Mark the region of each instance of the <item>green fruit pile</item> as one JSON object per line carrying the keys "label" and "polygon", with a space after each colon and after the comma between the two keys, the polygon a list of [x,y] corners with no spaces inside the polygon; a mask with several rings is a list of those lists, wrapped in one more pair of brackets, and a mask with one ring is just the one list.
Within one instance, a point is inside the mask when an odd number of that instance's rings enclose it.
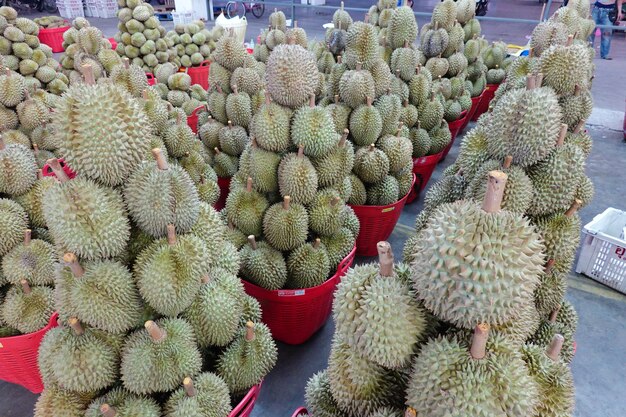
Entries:
{"label": "green fruit pile", "polygon": [[176,25],[174,29],[166,33],[166,38],[173,40],[173,46],[176,50],[177,56],[173,62],[179,67],[191,67],[199,65],[210,57],[211,52],[215,49],[215,45],[224,32],[223,28],[216,26],[210,31],[206,29],[203,21],[199,20],[192,23],[184,25],[180,24]]}
{"label": "green fruit pile", "polygon": [[38,89],[44,89],[55,94],[60,94],[67,89],[68,80],[66,76],[59,72],[59,64],[53,57],[51,48],[45,44],[41,44],[38,38],[39,25],[30,19],[19,17],[16,9],[3,5],[0,9],[0,67],[7,68],[22,75],[29,91],[33,93]]}
{"label": "green fruit pile", "polygon": [[58,16],[47,16],[43,17],[39,17],[32,20],[41,28],[49,29],[56,28],[67,27],[69,25],[66,19]]}

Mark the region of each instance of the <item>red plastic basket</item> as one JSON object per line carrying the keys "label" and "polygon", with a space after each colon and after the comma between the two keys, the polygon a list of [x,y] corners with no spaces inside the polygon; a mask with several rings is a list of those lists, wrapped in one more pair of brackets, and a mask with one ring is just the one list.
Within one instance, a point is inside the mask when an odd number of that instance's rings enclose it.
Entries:
{"label": "red plastic basket", "polygon": [[253,54],[254,50],[253,48],[246,48],[247,53],[251,55]]}
{"label": "red plastic basket", "polygon": [[425,188],[435,169],[443,153],[443,151],[437,154],[425,156],[417,158],[413,158],[413,172],[416,178],[406,202],[407,204],[411,203],[418,198],[421,192]]}
{"label": "red plastic basket", "polygon": [[[58,160],[63,170],[68,176],[71,179],[75,178],[76,174],[69,166],[65,164],[64,160],[61,158]],[[47,176],[56,177],[56,176],[49,165],[50,164],[45,164],[42,169],[42,174],[43,176]]]}
{"label": "red plastic basket", "polygon": [[[360,231],[356,241],[356,254],[366,256],[374,256],[378,253],[376,245],[381,241],[386,241],[391,234],[401,214],[403,208],[411,191],[409,191],[403,198],[393,204],[382,206],[370,206],[366,205],[358,206],[357,205],[351,206],[359,220],[360,224]],[[411,189],[415,186],[416,177],[414,174]]]}
{"label": "red plastic basket", "polygon": [[47,331],[58,326],[58,313],[54,313],[51,317],[47,326],[36,332],[28,334],[4,338],[0,338],[0,379],[12,383],[20,385],[32,392],[37,394],[43,391],[43,385],[38,366],[38,352],[41,341]]}
{"label": "red plastic basket", "polygon": [[191,114],[187,118],[187,123],[188,125],[194,133],[197,133],[198,125],[198,112],[204,109],[206,107],[202,106],[199,106],[193,110]]}
{"label": "red plastic basket", "polygon": [[155,85],[157,81],[155,77],[152,73],[146,73],[146,75],[147,81],[149,86],[151,86]]}
{"label": "red plastic basket", "polygon": [[112,49],[115,50],[117,46],[117,40],[116,42],[115,38],[111,37],[112,38],[108,38],[108,39],[112,46]]}
{"label": "red plastic basket", "polygon": [[482,92],[480,96],[474,97],[471,98],[472,102],[472,105],[465,118],[465,120],[462,126],[461,127],[460,132],[462,132],[467,126],[472,119],[475,113],[476,112],[482,98]]}
{"label": "red plastic basket", "polygon": [[218,185],[220,189],[220,196],[218,200],[213,206],[217,211],[221,210],[225,207],[225,203],[229,193],[231,178],[218,177]]}
{"label": "red plastic basket", "polygon": [[443,153],[440,160],[446,159],[445,158],[449,152],[453,145],[455,140],[463,125],[467,116],[467,111],[463,111],[460,118],[448,123],[448,125],[451,135],[451,140],[450,142],[443,151]]}
{"label": "red plastic basket", "polygon": [[500,84],[487,84],[485,89],[481,95],[481,100],[479,105],[476,111],[471,120],[476,122],[480,116],[488,110],[490,103],[494,96],[496,91]]}
{"label": "red plastic basket", "polygon": [[257,385],[253,386],[235,408],[231,412],[228,417],[248,417],[251,413],[259,396],[263,381],[260,381]]}
{"label": "red plastic basket", "polygon": [[38,38],[40,42],[47,45],[52,48],[52,52],[55,53],[64,52],[63,41],[63,33],[71,27],[69,25],[64,27],[52,28],[40,28]]}
{"label": "red plastic basket", "polygon": [[304,407],[300,407],[296,409],[292,415],[292,417],[296,417],[301,414],[309,415],[307,414],[309,414],[307,409]]}
{"label": "red plastic basket", "polygon": [[246,293],[258,300],[262,309],[262,320],[271,330],[274,339],[293,345],[304,343],[324,324],[330,315],[332,308],[333,295],[335,288],[352,264],[356,250],[356,246],[339,264],[336,274],[320,285],[312,288],[289,290],[266,290],[242,279]]}
{"label": "red plastic basket", "polygon": [[208,90],[209,85],[208,81],[210,66],[210,60],[205,60],[197,66],[191,67],[181,67],[178,72],[184,72],[188,74],[191,78],[191,85],[197,84],[202,85],[203,89]]}

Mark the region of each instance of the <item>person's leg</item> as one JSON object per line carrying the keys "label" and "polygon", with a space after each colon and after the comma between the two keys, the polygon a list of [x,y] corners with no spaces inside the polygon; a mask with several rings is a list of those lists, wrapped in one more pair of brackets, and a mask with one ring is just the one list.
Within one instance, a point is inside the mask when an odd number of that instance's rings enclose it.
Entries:
{"label": "person's leg", "polygon": [[[610,50],[612,35],[612,29],[603,28],[601,34],[601,45],[600,50],[601,54],[601,58],[605,59],[608,58]],[[613,25],[609,18],[609,9],[601,9],[600,17],[598,23],[602,25]]]}
{"label": "person's leg", "polygon": [[[594,6],[592,8],[592,12],[591,17],[593,21],[597,24],[598,24],[598,8]],[[588,42],[590,43],[592,48],[594,47],[595,39],[595,33],[596,33],[595,29],[594,29],[588,38]]]}

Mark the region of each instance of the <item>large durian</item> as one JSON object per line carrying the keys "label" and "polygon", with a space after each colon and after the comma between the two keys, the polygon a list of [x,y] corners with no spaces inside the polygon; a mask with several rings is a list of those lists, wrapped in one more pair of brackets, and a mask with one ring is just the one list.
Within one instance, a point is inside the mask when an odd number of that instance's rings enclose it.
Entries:
{"label": "large durian", "polygon": [[278,104],[292,108],[296,108],[304,104],[315,91],[318,83],[317,66],[314,56],[310,52],[298,45],[278,45],[272,52],[267,62],[266,71],[267,92]]}

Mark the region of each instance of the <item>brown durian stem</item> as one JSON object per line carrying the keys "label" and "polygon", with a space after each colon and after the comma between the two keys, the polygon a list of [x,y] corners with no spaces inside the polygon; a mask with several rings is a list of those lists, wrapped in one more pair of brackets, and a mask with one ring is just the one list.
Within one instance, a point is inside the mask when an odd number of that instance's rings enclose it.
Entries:
{"label": "brown durian stem", "polygon": [[58,180],[63,183],[69,180],[69,177],[65,172],[61,166],[57,158],[51,158],[46,161],[49,166],[52,170]]}
{"label": "brown durian stem", "polygon": [[414,408],[410,407],[409,407],[405,410],[404,417],[416,417],[416,411]]}
{"label": "brown durian stem", "polygon": [[38,169],[37,172],[37,179],[39,179],[40,180],[44,178],[43,171],[42,169]]}
{"label": "brown durian stem", "polygon": [[238,94],[238,91],[237,84],[233,84],[231,87],[232,89],[234,94]]}
{"label": "brown durian stem", "polygon": [[123,57],[123,64],[126,69],[129,69],[130,67],[130,62],[129,58],[125,57],[124,59]]}
{"label": "brown durian stem", "polygon": [[566,43],[566,46],[571,46],[573,42],[574,36],[575,35],[569,35]]}
{"label": "brown durian stem", "polygon": [[71,317],[68,321],[68,325],[71,327],[75,334],[79,336],[83,334],[84,334],[84,329],[81,324],[79,320],[75,317]]}
{"label": "brown durian stem", "polygon": [[531,90],[535,88],[535,83],[536,79],[535,78],[532,74],[528,73],[527,75],[526,84],[526,88],[527,90]]}
{"label": "brown durian stem", "polygon": [[420,74],[421,70],[421,66],[422,65],[418,64],[415,69],[415,74],[418,75]]}
{"label": "brown durian stem", "polygon": [[384,277],[388,277],[392,276],[393,272],[393,264],[394,260],[393,253],[391,247],[389,243],[385,241],[377,242],[377,249],[379,257],[379,274]]}
{"label": "brown durian stem", "polygon": [[285,210],[289,210],[290,206],[290,202],[291,198],[290,196],[285,196],[283,200],[283,207]]}
{"label": "brown durian stem", "polygon": [[320,246],[321,242],[320,238],[316,238],[312,246],[314,247],[312,248],[318,249]]}
{"label": "brown durian stem", "polygon": [[92,66],[89,64],[83,64],[81,67],[84,80],[86,85],[94,85],[95,83],[95,79]]}
{"label": "brown durian stem", "polygon": [[248,237],[248,241],[252,249],[255,250],[257,249],[257,243],[254,235],[249,235]]}
{"label": "brown durian stem", "polygon": [[506,156],[503,164],[503,168],[506,169],[510,168],[510,167],[512,163],[513,158],[511,155],[507,155],[509,156]]}
{"label": "brown durian stem", "polygon": [[161,170],[168,170],[169,167],[166,158],[163,156],[162,151],[160,148],[154,148],[153,150],[152,148],[152,153],[156,161],[158,169]]}
{"label": "brown durian stem", "polygon": [[107,404],[102,404],[100,407],[100,412],[103,417],[115,417],[117,414],[115,408]]}
{"label": "brown durian stem", "polygon": [[339,147],[343,148],[345,145],[347,138],[349,134],[349,129],[345,128],[338,144]]}
{"label": "brown durian stem", "polygon": [[366,103],[368,107],[371,107],[372,103],[372,98],[368,96],[366,98]]}
{"label": "brown durian stem", "polygon": [[33,144],[33,152],[37,157],[39,154],[39,148],[37,144]]}
{"label": "brown durian stem", "polygon": [[544,274],[548,274],[553,269],[555,262],[555,260],[553,259],[549,259],[544,267]]}
{"label": "brown durian stem", "polygon": [[560,334],[556,334],[553,338],[551,342],[546,351],[546,355],[555,362],[559,360],[560,353],[562,349],[564,341],[564,337]]}
{"label": "brown durian stem", "polygon": [[271,102],[271,100],[269,94],[265,94],[264,99],[265,97],[265,102],[268,106]]}
{"label": "brown durian stem", "polygon": [[396,133],[396,137],[400,137],[400,133],[402,129],[403,125],[403,122],[399,122],[399,123]]}
{"label": "brown durian stem", "polygon": [[217,91],[218,91],[219,94],[223,94],[223,91],[220,85],[216,84],[216,86],[215,86]]}
{"label": "brown durian stem", "polygon": [[533,57],[534,49],[535,48],[531,47],[530,46],[528,54],[528,58],[532,58]]}
{"label": "brown durian stem", "polygon": [[30,229],[26,229],[24,233],[24,238],[23,242],[24,246],[28,246],[31,242],[32,234],[32,230]]}
{"label": "brown durian stem", "polygon": [[22,289],[25,294],[30,294],[31,292],[31,288],[27,280],[25,279],[21,279],[20,282]]}
{"label": "brown durian stem", "polygon": [[197,395],[197,391],[194,386],[192,379],[190,377],[186,377],[183,381],[183,385],[185,392],[188,397],[194,397]]}
{"label": "brown durian stem", "polygon": [[201,279],[201,283],[204,284],[206,284],[210,282],[210,279],[209,275],[204,275]]}
{"label": "brown durian stem", "polygon": [[335,104],[339,104],[339,95],[335,94],[337,95],[334,95],[334,100]]}
{"label": "brown durian stem", "polygon": [[541,88],[542,86],[544,76],[543,73],[538,73],[536,76],[536,88]]}
{"label": "brown durian stem", "polygon": [[304,154],[303,152],[304,148],[304,147],[301,143],[298,148],[297,158],[298,156],[298,158],[302,158]]}
{"label": "brown durian stem", "polygon": [[150,320],[148,320],[144,325],[145,328],[148,332],[151,338],[154,342],[159,342],[163,341],[166,337],[167,335],[165,330],[160,328],[159,327],[154,321]]}
{"label": "brown durian stem", "polygon": [[72,273],[77,279],[83,276],[85,272],[83,267],[80,264],[75,254],[70,252],[63,254],[63,262],[66,263],[72,272]]}
{"label": "brown durian stem", "polygon": [[219,147],[215,147],[214,150],[217,156],[218,155],[221,153],[219,149],[217,148]]}
{"label": "brown durian stem", "polygon": [[248,321],[246,324],[246,333],[245,338],[247,341],[251,341],[254,340],[255,336],[254,328],[254,324],[252,321]]}
{"label": "brown durian stem", "polygon": [[369,149],[370,152],[375,150],[375,144],[370,144]]}
{"label": "brown durian stem", "polygon": [[559,305],[555,310],[551,312],[549,319],[549,320],[551,323],[555,323],[558,317],[558,316],[561,306]]}
{"label": "brown durian stem", "polygon": [[470,350],[470,354],[473,359],[483,359],[486,355],[486,345],[490,326],[485,323],[481,323],[475,327],[471,345]]}
{"label": "brown durian stem", "polygon": [[170,246],[175,245],[177,241],[176,234],[175,226],[172,224],[168,224],[167,227],[167,239],[168,243]]}
{"label": "brown durian stem", "polygon": [[574,215],[580,207],[582,205],[582,201],[579,199],[575,199],[574,201],[565,213],[565,216],[570,217]]}
{"label": "brown durian stem", "polygon": [[508,176],[503,171],[490,171],[489,174],[486,193],[483,201],[482,208],[485,212],[492,213],[500,211],[503,196]]}
{"label": "brown durian stem", "polygon": [[252,178],[250,177],[247,178],[246,187],[246,191],[248,192],[252,192],[252,184],[253,186]]}
{"label": "brown durian stem", "polygon": [[314,108],[315,106],[315,96],[316,95],[312,94],[309,99],[309,107]]}
{"label": "brown durian stem", "polygon": [[330,200],[330,206],[333,207],[337,205],[341,199],[338,197],[334,197],[334,198]]}
{"label": "brown durian stem", "polygon": [[340,10],[342,10],[343,12],[344,8],[344,2],[342,2],[344,1],[340,2]]}
{"label": "brown durian stem", "polygon": [[563,123],[561,124],[561,128],[559,132],[559,136],[558,136],[556,145],[558,146],[562,146],[567,133],[568,125]]}
{"label": "brown durian stem", "polygon": [[361,63],[360,61],[356,63],[356,70],[359,71],[362,69],[362,61]]}
{"label": "brown durian stem", "polygon": [[369,23],[370,16],[369,13],[366,13],[364,17],[364,23]]}
{"label": "brown durian stem", "polygon": [[433,102],[434,101],[436,97],[436,94],[433,90],[431,93],[431,100],[429,101]]}
{"label": "brown durian stem", "polygon": [[6,147],[6,145],[1,134],[0,135],[0,150],[4,150]]}
{"label": "brown durian stem", "polygon": [[581,120],[577,125],[574,130],[573,133],[578,134],[584,127],[586,122],[585,120]]}

